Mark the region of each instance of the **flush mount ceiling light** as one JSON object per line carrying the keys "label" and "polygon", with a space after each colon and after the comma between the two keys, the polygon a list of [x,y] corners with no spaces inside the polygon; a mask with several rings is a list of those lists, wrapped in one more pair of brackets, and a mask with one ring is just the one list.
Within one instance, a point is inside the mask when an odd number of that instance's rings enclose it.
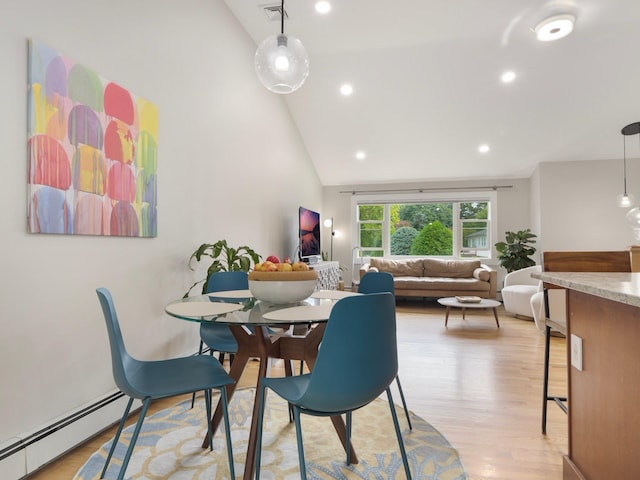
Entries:
{"label": "flush mount ceiling light", "polygon": [[570,14],[563,14],[551,16],[543,20],[536,26],[534,30],[539,41],[552,41],[557,40],[566,36],[572,32],[575,21],[575,16]]}
{"label": "flush mount ceiling light", "polygon": [[302,86],[309,73],[309,57],[301,41],[295,37],[284,35],[284,21],[286,14],[284,7],[284,0],[282,0],[280,8],[281,26],[280,34],[267,37],[259,46],[255,55],[255,67],[257,75],[260,81],[266,88],[275,93],[282,94],[292,93]]}

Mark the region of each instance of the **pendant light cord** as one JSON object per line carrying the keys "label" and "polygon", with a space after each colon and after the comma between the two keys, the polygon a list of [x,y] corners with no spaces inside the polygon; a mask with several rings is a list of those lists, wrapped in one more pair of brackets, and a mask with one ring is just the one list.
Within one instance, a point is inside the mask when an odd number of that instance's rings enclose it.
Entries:
{"label": "pendant light cord", "polygon": [[627,188],[626,167],[626,140],[624,134],[623,137],[623,162],[624,174],[623,178],[624,184],[624,196],[627,196]]}
{"label": "pendant light cord", "polygon": [[281,5],[281,35],[284,35],[284,19],[285,15],[284,4],[284,0],[282,0]]}

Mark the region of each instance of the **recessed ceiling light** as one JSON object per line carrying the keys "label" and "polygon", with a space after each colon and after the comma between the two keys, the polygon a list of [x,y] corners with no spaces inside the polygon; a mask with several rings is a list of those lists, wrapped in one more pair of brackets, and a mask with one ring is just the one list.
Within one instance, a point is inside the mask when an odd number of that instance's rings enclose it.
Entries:
{"label": "recessed ceiling light", "polygon": [[316,11],[319,13],[324,14],[328,13],[331,9],[331,5],[328,1],[322,0],[316,2],[315,7]]}
{"label": "recessed ceiling light", "polygon": [[357,151],[355,155],[356,159],[360,160],[364,160],[366,157],[366,153],[363,151]]}
{"label": "recessed ceiling light", "polygon": [[348,96],[352,94],[353,93],[353,89],[352,85],[348,84],[343,84],[340,88],[340,93],[345,96]]}
{"label": "recessed ceiling light", "polygon": [[575,16],[568,14],[563,14],[561,15],[554,15],[543,20],[536,26],[534,30],[539,41],[553,41],[564,37],[570,34],[573,30],[575,20]]}
{"label": "recessed ceiling light", "polygon": [[486,144],[483,144],[478,147],[478,151],[481,153],[488,153],[490,150],[490,146]]}
{"label": "recessed ceiling light", "polygon": [[504,83],[510,83],[515,80],[516,76],[515,72],[511,71],[507,71],[503,73],[501,77],[501,81]]}

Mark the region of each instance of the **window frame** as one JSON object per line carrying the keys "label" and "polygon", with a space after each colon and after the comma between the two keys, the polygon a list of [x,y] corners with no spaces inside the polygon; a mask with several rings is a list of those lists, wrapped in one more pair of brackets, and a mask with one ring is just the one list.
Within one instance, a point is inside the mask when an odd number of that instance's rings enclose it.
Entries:
{"label": "window frame", "polygon": [[442,192],[401,193],[383,194],[362,194],[354,195],[351,200],[351,212],[352,234],[356,244],[354,250],[358,249],[357,258],[365,262],[369,261],[371,257],[367,256],[360,256],[360,243],[358,209],[358,205],[384,205],[384,212],[382,224],[383,234],[382,238],[383,252],[383,257],[398,259],[419,257],[408,255],[390,255],[390,224],[389,205],[395,204],[444,203],[453,203],[454,241],[453,248],[454,256],[432,256],[436,258],[451,258],[455,259],[468,258],[463,256],[462,237],[462,222],[460,218],[460,212],[459,203],[474,202],[489,202],[489,208],[487,221],[489,222],[488,257],[479,257],[484,261],[490,261],[494,259],[494,250],[493,245],[497,236],[497,191],[475,191],[471,189],[467,191]]}

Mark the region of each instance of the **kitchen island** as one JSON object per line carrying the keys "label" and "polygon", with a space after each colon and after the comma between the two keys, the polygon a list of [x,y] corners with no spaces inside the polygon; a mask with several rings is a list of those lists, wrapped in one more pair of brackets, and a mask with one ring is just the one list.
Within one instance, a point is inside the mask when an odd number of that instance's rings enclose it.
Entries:
{"label": "kitchen island", "polygon": [[[640,444],[640,409],[638,405],[640,398],[640,273],[579,273],[543,272],[531,275],[549,285],[566,289],[567,326],[568,394],[569,401],[568,424],[569,452],[564,459],[563,480],[640,479],[640,462],[638,455]],[[572,335],[582,342],[581,348],[571,348]]]}

